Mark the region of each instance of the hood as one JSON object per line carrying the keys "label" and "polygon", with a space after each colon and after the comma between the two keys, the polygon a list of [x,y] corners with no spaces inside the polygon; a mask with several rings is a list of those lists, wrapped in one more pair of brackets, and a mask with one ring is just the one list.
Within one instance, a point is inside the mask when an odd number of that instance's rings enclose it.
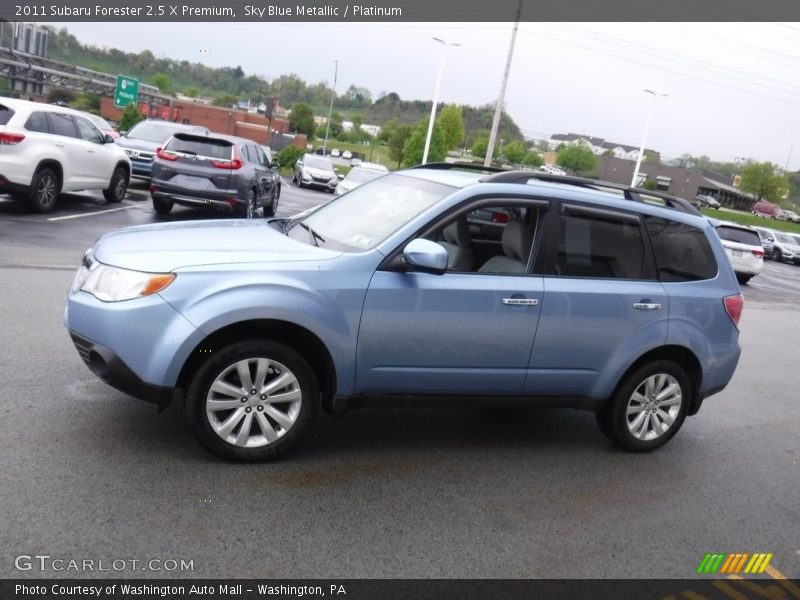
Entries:
{"label": "hood", "polygon": [[313,177],[318,177],[323,178],[333,179],[337,177],[335,172],[324,169],[321,169],[312,167],[304,166],[303,169],[307,174]]}
{"label": "hood", "polygon": [[266,220],[234,220],[201,221],[146,225],[127,228],[107,234],[96,243],[93,251],[96,259],[105,264],[147,272],[169,272],[183,267],[224,264],[329,260],[341,256],[341,252],[333,251],[300,242],[286,236],[269,226]]}
{"label": "hood", "polygon": [[140,139],[129,138],[124,136],[120,136],[115,141],[115,143],[124,148],[134,150],[140,150],[155,153],[156,149],[165,142],[158,143]]}

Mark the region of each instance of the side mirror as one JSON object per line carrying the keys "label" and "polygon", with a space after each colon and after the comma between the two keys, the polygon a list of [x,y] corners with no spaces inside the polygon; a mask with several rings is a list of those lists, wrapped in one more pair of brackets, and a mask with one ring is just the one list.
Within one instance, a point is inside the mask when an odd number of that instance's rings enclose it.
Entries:
{"label": "side mirror", "polygon": [[418,238],[407,244],[403,251],[403,257],[406,263],[411,266],[413,270],[441,275],[446,271],[448,260],[448,256],[446,250],[440,245],[429,240]]}
{"label": "side mirror", "polygon": [[128,131],[126,130],[120,130],[119,133],[121,137],[126,137]]}
{"label": "side mirror", "polygon": [[114,143],[114,139],[111,135],[105,134],[104,137],[103,143],[107,144]]}
{"label": "side mirror", "polygon": [[302,160],[298,160],[296,163],[296,166],[302,167],[303,165],[304,164]]}
{"label": "side mirror", "polygon": [[345,175],[340,173],[339,172],[337,176],[339,180],[343,180],[345,177]]}
{"label": "side mirror", "polygon": [[279,168],[280,166],[279,160],[275,159],[270,163],[270,166],[273,168]]}

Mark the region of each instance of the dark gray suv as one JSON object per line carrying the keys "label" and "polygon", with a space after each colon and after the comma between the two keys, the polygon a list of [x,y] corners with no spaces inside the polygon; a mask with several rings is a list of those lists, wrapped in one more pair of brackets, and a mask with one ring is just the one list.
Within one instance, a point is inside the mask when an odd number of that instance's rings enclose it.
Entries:
{"label": "dark gray suv", "polygon": [[277,209],[280,192],[279,177],[275,178],[277,163],[270,163],[262,149],[253,141],[238,137],[218,135],[201,136],[188,133],[175,133],[157,153],[153,165],[150,190],[155,211],[162,216],[168,214],[175,204],[188,206],[232,209],[252,218],[258,208],[262,206],[264,216],[273,216]]}

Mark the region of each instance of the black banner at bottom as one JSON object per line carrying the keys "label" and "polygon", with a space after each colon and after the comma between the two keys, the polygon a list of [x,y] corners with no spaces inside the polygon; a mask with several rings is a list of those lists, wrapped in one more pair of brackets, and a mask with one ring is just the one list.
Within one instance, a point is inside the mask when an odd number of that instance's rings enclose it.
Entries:
{"label": "black banner at bottom", "polygon": [[529,580],[399,580],[395,579],[221,580],[124,580],[105,579],[87,580],[70,579],[48,580],[0,580],[0,599],[68,600],[82,598],[105,600],[227,598],[233,600],[293,600],[299,598],[319,598],[357,600],[474,600],[495,599],[509,600],[554,599],[585,600],[745,600],[749,599],[800,600],[800,580],[751,578],[746,579],[638,580],[563,580],[551,579]]}

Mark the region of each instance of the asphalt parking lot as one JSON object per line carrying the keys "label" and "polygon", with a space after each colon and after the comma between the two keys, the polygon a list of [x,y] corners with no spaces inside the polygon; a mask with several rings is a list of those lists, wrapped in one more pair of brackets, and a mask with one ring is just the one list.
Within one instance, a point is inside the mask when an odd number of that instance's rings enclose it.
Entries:
{"label": "asphalt parking lot", "polygon": [[[594,577],[691,578],[706,552],[773,552],[769,576],[800,577],[800,405],[797,401],[800,378],[795,347],[800,329],[800,267],[769,262],[744,290],[746,302],[742,325],[740,366],[728,389],[710,399],[670,444],[649,456],[620,452],[598,432],[592,414],[573,411],[522,409],[361,409],[339,418],[321,417],[306,442],[280,461],[255,466],[221,462],[198,445],[185,424],[180,405],[162,413],[101,383],[82,363],[61,323],[65,293],[84,250],[107,230],[157,221],[144,185],[134,185],[122,205],[107,205],[99,194],[72,194],[53,213],[32,216],[19,202],[0,196],[0,258],[3,353],[0,409],[6,422],[0,440],[0,498],[2,509],[0,577],[258,577],[587,578]],[[72,559],[192,561],[192,570],[125,570],[94,573],[15,569],[15,557],[36,554]],[[289,215],[331,199],[328,193],[297,189],[285,180],[278,215]],[[178,207],[167,221],[228,216]]]}

